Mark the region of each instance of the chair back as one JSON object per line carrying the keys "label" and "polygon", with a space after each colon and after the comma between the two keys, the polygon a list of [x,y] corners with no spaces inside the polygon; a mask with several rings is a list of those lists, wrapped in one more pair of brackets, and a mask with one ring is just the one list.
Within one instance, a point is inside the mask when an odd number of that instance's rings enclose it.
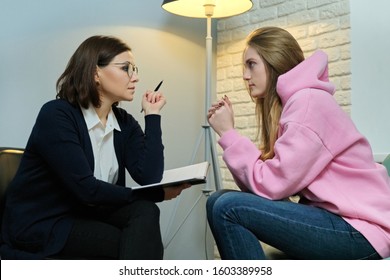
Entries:
{"label": "chair back", "polygon": [[21,158],[23,154],[24,150],[19,148],[12,148],[0,147],[0,214],[0,218],[2,218],[4,208],[5,194],[7,188],[11,181],[14,177],[17,170],[19,166]]}

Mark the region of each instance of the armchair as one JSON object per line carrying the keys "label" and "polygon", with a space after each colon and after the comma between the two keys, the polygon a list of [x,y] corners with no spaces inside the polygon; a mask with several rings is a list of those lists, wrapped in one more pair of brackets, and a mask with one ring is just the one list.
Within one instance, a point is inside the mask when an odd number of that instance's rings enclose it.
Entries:
{"label": "armchair", "polygon": [[5,193],[7,188],[9,184],[13,178],[19,166],[20,161],[23,154],[24,150],[19,148],[14,148],[0,147],[0,216],[2,220],[2,218],[4,207]]}

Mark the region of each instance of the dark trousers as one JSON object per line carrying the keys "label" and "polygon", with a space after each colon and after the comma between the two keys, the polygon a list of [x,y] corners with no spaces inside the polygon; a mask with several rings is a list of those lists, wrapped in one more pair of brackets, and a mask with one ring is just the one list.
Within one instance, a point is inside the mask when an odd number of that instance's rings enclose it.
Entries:
{"label": "dark trousers", "polygon": [[72,230],[65,246],[58,256],[59,258],[84,259],[131,259],[136,260],[159,259],[163,259],[163,248],[159,221],[160,213],[159,209],[155,203],[150,201],[138,200],[120,208],[103,208],[89,209],[89,213],[82,218],[76,219]]}

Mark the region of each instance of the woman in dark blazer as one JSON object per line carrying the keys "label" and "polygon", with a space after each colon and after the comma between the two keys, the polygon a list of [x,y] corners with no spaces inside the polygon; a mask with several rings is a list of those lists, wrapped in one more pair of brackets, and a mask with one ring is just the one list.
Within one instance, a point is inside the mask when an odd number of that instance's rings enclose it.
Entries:
{"label": "woman in dark blazer", "polygon": [[150,191],[133,191],[125,186],[125,168],[138,184],[149,184],[161,181],[164,164],[160,111],[167,101],[160,92],[147,91],[142,98],[142,106],[145,116],[145,133],[131,115],[117,106],[119,101],[132,101],[138,79],[138,71],[130,48],[117,38],[104,36],[93,36],[84,41],[72,56],[64,72],[57,81],[57,98],[45,104],[40,111],[30,136],[18,171],[6,194],[6,204],[3,218],[1,254],[2,259],[78,258],[95,259],[163,259],[163,250],[159,222],[159,209],[155,203],[176,197],[187,185]]}

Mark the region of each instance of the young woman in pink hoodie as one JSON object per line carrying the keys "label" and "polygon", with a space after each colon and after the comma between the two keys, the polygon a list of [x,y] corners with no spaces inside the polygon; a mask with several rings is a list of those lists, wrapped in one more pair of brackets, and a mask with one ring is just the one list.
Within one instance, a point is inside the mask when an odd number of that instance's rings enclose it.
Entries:
{"label": "young woman in pink hoodie", "polygon": [[[218,142],[223,150],[223,158],[241,191],[223,190],[214,193],[207,201],[208,220],[222,259],[266,259],[259,240],[277,248],[296,259],[380,259],[390,256],[390,181],[385,168],[374,161],[371,148],[366,138],[360,134],[350,118],[339,106],[333,96],[336,87],[329,82],[327,55],[321,51],[314,52],[307,60],[296,40],[285,30],[275,27],[265,27],[254,31],[248,38],[243,56],[243,76],[250,95],[256,105],[261,143],[259,147],[234,129],[234,116],[232,103],[225,97],[211,106],[208,113],[208,120],[211,126],[220,137]],[[299,194],[299,203],[291,202],[288,197]]]}

